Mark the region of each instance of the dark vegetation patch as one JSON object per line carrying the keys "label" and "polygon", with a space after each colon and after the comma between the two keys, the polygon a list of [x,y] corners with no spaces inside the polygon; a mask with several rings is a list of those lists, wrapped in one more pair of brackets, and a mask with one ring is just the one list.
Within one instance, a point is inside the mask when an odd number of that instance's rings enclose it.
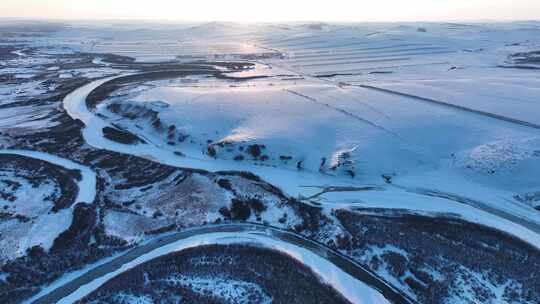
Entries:
{"label": "dark vegetation patch", "polygon": [[513,54],[509,56],[509,60],[514,63],[519,64],[540,64],[540,51],[532,51],[530,52],[522,52]]}
{"label": "dark vegetation patch", "polygon": [[247,202],[242,201],[235,199],[232,202],[230,210],[230,219],[235,220],[245,221],[248,220],[251,215],[251,209]]}
{"label": "dark vegetation patch", "polygon": [[261,151],[263,147],[262,146],[257,144],[252,144],[254,145],[249,145],[247,149],[248,152],[252,157],[257,158],[261,155]]}
{"label": "dark vegetation patch", "polygon": [[103,62],[114,64],[131,64],[135,63],[135,58],[132,57],[115,54],[108,53],[106,54],[102,54],[103,60]]}
{"label": "dark vegetation patch", "polygon": [[12,53],[18,49],[12,46],[6,46],[0,45],[0,60],[5,61],[17,58],[18,57],[16,54]]}
{"label": "dark vegetation patch", "polygon": [[269,160],[271,157],[264,153],[266,146],[263,144],[253,144],[245,145],[241,143],[226,141],[213,142],[210,140],[208,140],[208,144],[206,148],[206,154],[211,157],[216,158],[220,155],[226,154],[230,154],[234,153],[233,160],[238,161],[242,161],[248,159],[255,161],[259,161],[263,162]]}
{"label": "dark vegetation patch", "polygon": [[263,202],[256,198],[243,199],[233,198],[229,209],[224,207],[220,209],[220,212],[223,217],[228,220],[243,221],[247,221],[254,213],[259,219],[262,212],[266,211],[267,208]]}
{"label": "dark vegetation patch", "polygon": [[531,70],[536,70],[540,69],[540,51],[532,51],[528,52],[524,52],[516,53],[509,55],[505,65],[499,65],[500,68],[511,68]]}
{"label": "dark vegetation patch", "polygon": [[108,175],[114,182],[114,189],[126,189],[138,187],[144,187],[163,180],[178,170],[177,168],[159,164],[137,157],[115,153],[102,153],[97,152],[88,154],[85,160],[91,161],[100,168],[106,171]]}
{"label": "dark vegetation patch", "polygon": [[[112,254],[114,250],[99,243],[100,234],[95,230],[96,218],[96,211],[93,205],[78,204],[75,209],[73,222],[69,229],[58,237],[55,241],[52,249],[47,253],[39,246],[29,249],[27,255],[8,262],[0,267],[0,271],[8,274],[6,281],[0,280],[0,298],[5,304],[18,303],[39,291],[41,285],[53,282],[66,272],[76,270],[82,266],[96,261]],[[98,240],[95,244],[90,242],[92,234]]]}
{"label": "dark vegetation patch", "polygon": [[[79,302],[80,303],[124,303],[116,296],[123,293],[135,296],[146,296],[156,302],[165,303],[177,303],[180,299],[187,303],[213,303],[236,302],[244,299],[251,303],[259,303],[270,297],[276,303],[348,303],[341,295],[329,286],[320,282],[317,276],[308,268],[291,257],[276,251],[252,246],[236,245],[210,245],[197,247],[166,255],[147,262],[117,276]],[[242,290],[240,298],[224,299],[209,292],[200,292],[195,284],[185,280],[199,278],[224,282],[238,281],[248,285],[236,285],[237,290]],[[174,281],[167,280],[171,278],[178,278]]]}
{"label": "dark vegetation patch", "polygon": [[212,146],[208,146],[207,151],[207,155],[209,155],[211,157],[215,158],[217,154],[216,149]]}
{"label": "dark vegetation patch", "polygon": [[232,191],[232,186],[229,180],[224,178],[220,178],[217,183],[222,188],[230,191],[231,189]]}
{"label": "dark vegetation patch", "polygon": [[[372,210],[371,214],[362,214],[339,209],[335,214],[347,232],[338,245],[339,249],[360,260],[367,253],[368,248],[374,246],[382,248],[389,244],[407,252],[407,257],[397,252],[388,252],[365,261],[372,270],[379,271],[383,262],[387,264],[389,272],[417,295],[420,303],[442,303],[454,293],[459,296],[463,293],[462,284],[471,284],[474,296],[486,303],[495,297],[490,288],[478,283],[464,268],[471,271],[484,274],[491,283],[502,285],[509,280],[514,280],[523,287],[509,286],[504,292],[505,301],[516,303],[530,302],[535,303],[540,302],[540,253],[536,248],[505,233],[490,228],[456,219],[441,217],[436,218],[402,213],[383,215],[383,210]],[[428,269],[435,270],[440,274],[440,278],[435,277]],[[408,269],[413,276],[407,274]]]}
{"label": "dark vegetation patch", "polygon": [[238,161],[242,161],[244,160],[244,156],[242,155],[236,155],[233,159],[233,160]]}
{"label": "dark vegetation patch", "polygon": [[285,194],[278,188],[268,183],[263,180],[258,176],[250,172],[244,171],[219,171],[214,174],[221,176],[239,176],[248,180],[252,182],[268,193],[273,194],[285,200],[289,200],[288,199]]}
{"label": "dark vegetation patch", "polygon": [[130,144],[130,145],[142,143],[146,143],[145,141],[140,138],[136,135],[126,130],[117,128],[110,127],[106,127],[102,130],[105,138],[109,139],[116,142],[124,144]]}

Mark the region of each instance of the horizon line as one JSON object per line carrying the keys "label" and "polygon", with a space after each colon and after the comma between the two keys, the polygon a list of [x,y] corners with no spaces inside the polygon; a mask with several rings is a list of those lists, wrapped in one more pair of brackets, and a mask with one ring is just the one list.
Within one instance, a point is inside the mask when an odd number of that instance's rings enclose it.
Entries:
{"label": "horizon line", "polygon": [[103,21],[116,22],[136,22],[157,23],[161,22],[168,23],[210,23],[214,22],[225,23],[248,24],[268,24],[291,23],[318,23],[341,24],[368,23],[459,23],[465,22],[470,23],[502,23],[525,22],[540,22],[540,19],[520,18],[515,19],[511,18],[505,19],[481,18],[461,19],[457,18],[453,19],[452,18],[436,20],[423,19],[413,20],[369,20],[363,21],[319,19],[308,19],[265,21],[239,21],[224,19],[209,19],[205,20],[201,19],[182,19],[160,18],[148,18],[140,17],[136,18],[122,17],[103,17],[80,18],[58,17],[31,17],[9,16],[0,16],[0,20],[38,21],[59,21],[64,22],[68,21],[95,22]]}

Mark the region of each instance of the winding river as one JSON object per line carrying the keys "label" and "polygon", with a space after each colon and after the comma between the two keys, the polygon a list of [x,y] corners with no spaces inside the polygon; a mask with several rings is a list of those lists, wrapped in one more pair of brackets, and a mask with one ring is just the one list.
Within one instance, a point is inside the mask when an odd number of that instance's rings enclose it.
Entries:
{"label": "winding river", "polygon": [[[261,246],[287,253],[302,262],[353,303],[409,303],[414,302],[386,283],[377,276],[348,258],[324,246],[299,235],[269,227],[247,224],[230,224],[195,228],[171,234],[146,242],[135,248],[102,264],[92,267],[78,277],[60,280],[44,290],[29,302],[34,303],[70,303],[85,296],[116,275],[153,258],[172,252],[196,246],[211,244],[231,244],[256,243]],[[180,157],[166,146],[159,143],[128,145],[115,142],[104,137],[102,129],[111,124],[92,112],[86,107],[86,98],[94,90],[105,83],[122,75],[94,81],[68,94],[64,100],[64,107],[72,118],[79,119],[85,124],[83,135],[88,144],[97,148],[143,157],[164,164],[180,167],[194,168],[212,171],[228,170],[249,171],[263,178],[293,196],[316,194],[318,189],[307,189],[302,185],[310,185],[361,186],[356,182],[310,172],[249,165],[231,161],[217,161],[195,156]],[[516,223],[512,217],[506,217],[504,212],[496,214],[478,207],[466,205],[467,201],[454,209],[458,214],[461,209],[470,208],[475,215],[467,218],[467,213],[463,212],[464,218],[475,222],[479,219],[478,213],[491,218],[491,222],[504,221],[506,226],[497,227],[513,227],[509,233],[519,236],[525,233],[526,237],[522,238],[539,247],[540,241],[537,231],[532,231]],[[442,200],[446,198],[427,197],[422,193],[414,193],[393,187],[385,187],[377,194],[387,200],[394,199],[398,201],[405,195],[414,195],[411,199]]]}

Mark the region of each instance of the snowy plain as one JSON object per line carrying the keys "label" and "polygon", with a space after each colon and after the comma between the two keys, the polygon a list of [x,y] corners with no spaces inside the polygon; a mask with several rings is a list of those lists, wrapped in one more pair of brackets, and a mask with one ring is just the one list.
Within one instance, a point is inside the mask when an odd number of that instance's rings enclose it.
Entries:
{"label": "snowy plain", "polygon": [[[228,24],[183,25],[134,30],[131,26],[90,25],[61,31],[46,39],[35,39],[35,46],[58,45],[50,53],[98,52],[132,56],[136,62],[190,62],[194,60],[219,61],[235,60],[254,63],[254,68],[240,72],[226,73],[231,79],[201,76],[137,83],[105,100],[95,109],[88,109],[85,100],[90,92],[112,79],[134,73],[113,66],[98,54],[92,61],[98,68],[63,71],[58,77],[89,77],[95,81],[74,91],[62,101],[68,115],[85,123],[83,134],[86,143],[93,147],[142,157],[162,164],[213,171],[250,171],[302,202],[322,207],[329,214],[334,208],[362,209],[377,208],[402,210],[434,217],[444,214],[501,230],[540,248],[540,217],[534,205],[515,197],[536,197],[540,191],[540,116],[538,64],[516,62],[512,54],[537,51],[540,47],[540,25],[537,21],[499,24],[383,24],[259,25],[249,28]],[[129,119],[110,112],[108,106],[115,103],[136,106],[158,112],[161,123],[187,135],[187,140],[168,143],[167,133],[153,127],[151,122],[143,119]],[[23,98],[48,91],[38,82],[0,88],[2,103],[12,96]],[[145,143],[127,145],[105,138],[103,128],[118,126],[144,139]],[[32,59],[22,51],[15,54],[21,64],[54,64],[46,58]],[[10,66],[2,71],[18,72],[17,78],[35,77],[33,69],[16,69]],[[20,118],[5,110],[5,125],[19,122]],[[260,157],[247,152],[251,145],[262,145]],[[86,192],[80,201],[89,202],[95,193]],[[69,164],[46,156],[49,161],[69,168]],[[108,222],[117,222],[113,212],[106,217]],[[33,109],[25,109],[23,115],[33,117]],[[216,156],[209,155],[209,146],[217,149]],[[59,229],[67,229],[67,221]],[[84,185],[91,186],[90,177]],[[261,239],[269,247],[272,243]]]}

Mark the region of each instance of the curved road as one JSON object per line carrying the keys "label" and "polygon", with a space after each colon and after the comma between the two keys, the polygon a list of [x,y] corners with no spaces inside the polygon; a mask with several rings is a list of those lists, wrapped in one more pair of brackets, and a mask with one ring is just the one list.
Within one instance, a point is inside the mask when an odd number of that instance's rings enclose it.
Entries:
{"label": "curved road", "polygon": [[[214,225],[187,229],[183,231],[160,237],[136,247],[113,259],[92,269],[62,285],[30,301],[30,303],[39,304],[69,302],[87,294],[117,274],[146,261],[181,249],[171,249],[160,251],[164,247],[184,240],[188,241],[192,237],[209,235],[218,233],[230,243],[243,243],[257,241],[262,245],[268,240],[275,245],[268,248],[305,257],[309,256],[301,253],[306,251],[328,262],[328,266],[309,258],[304,263],[316,273],[323,275],[330,271],[332,275],[330,284],[337,280],[337,286],[332,286],[349,299],[364,299],[373,303],[415,303],[413,300],[399,292],[367,269],[341,254],[321,244],[294,233],[267,226],[243,223],[230,224]],[[158,251],[145,261],[135,261],[138,257]],[[212,244],[211,240],[203,244]],[[79,294],[74,296],[75,291]],[[96,284],[96,280],[101,282]]]}

